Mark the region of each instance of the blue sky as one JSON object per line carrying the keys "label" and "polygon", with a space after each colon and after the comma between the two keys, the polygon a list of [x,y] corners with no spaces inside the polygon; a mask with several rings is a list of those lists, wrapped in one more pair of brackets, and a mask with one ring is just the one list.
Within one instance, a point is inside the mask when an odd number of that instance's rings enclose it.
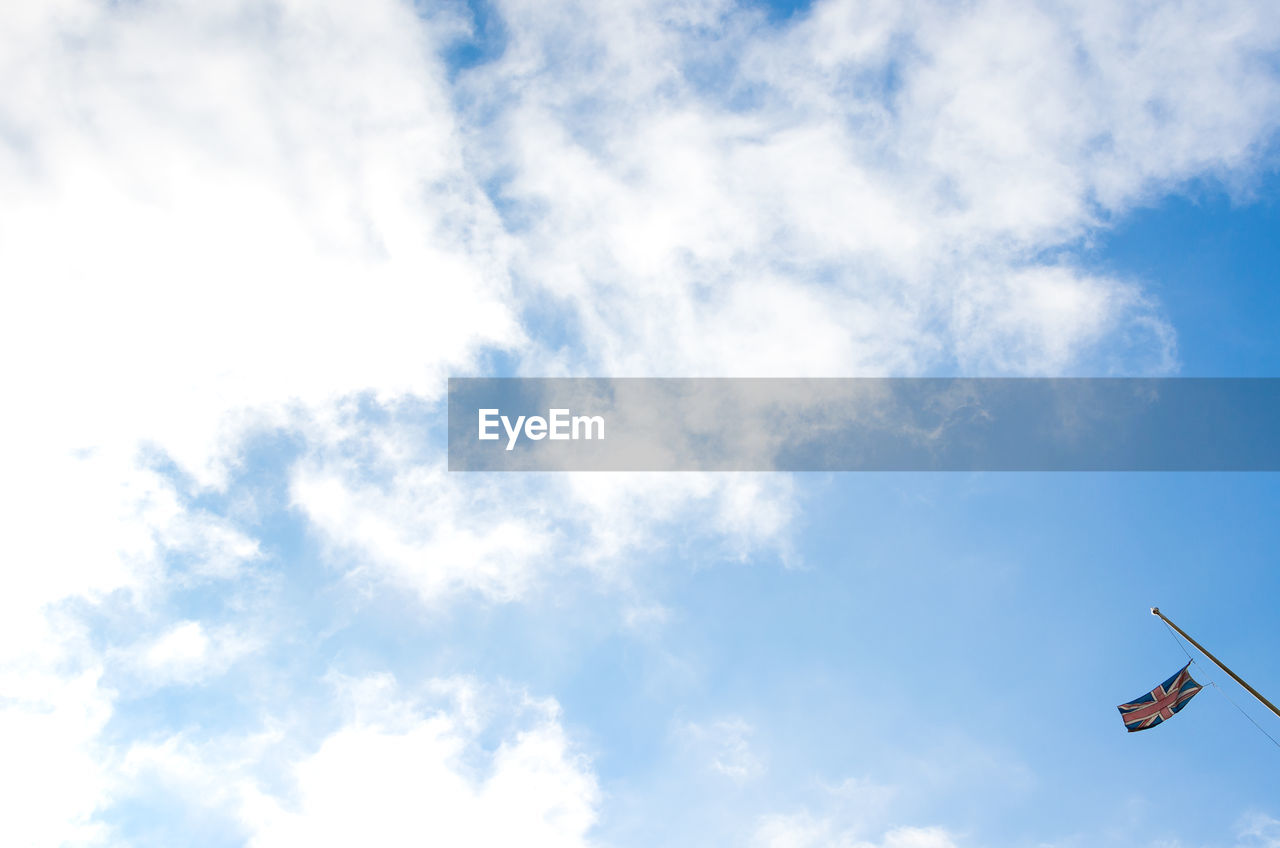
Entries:
{"label": "blue sky", "polygon": [[677,2],[432,4],[395,2],[102,4],[69,0],[2,12],[0,112],[0,271],[7,297],[0,336],[13,403],[3,447],[9,531],[0,632],[0,842],[17,845],[839,846],[843,848],[1272,848],[1280,844],[1279,751],[1230,701],[1280,739],[1280,723],[1204,660],[1191,668],[1207,689],[1164,727],[1127,735],[1114,708],[1171,675],[1186,658],[1147,607],[1159,606],[1266,694],[1280,696],[1277,484],[1273,474],[451,474],[443,469],[447,376],[1275,376],[1280,17],[1261,2],[999,4]]}

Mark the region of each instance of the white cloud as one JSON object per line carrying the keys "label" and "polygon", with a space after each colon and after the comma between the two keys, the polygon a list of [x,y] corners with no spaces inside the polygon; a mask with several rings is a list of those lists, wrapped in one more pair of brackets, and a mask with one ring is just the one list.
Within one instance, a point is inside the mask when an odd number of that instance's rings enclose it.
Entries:
{"label": "white cloud", "polygon": [[438,467],[413,466],[397,474],[389,487],[360,481],[357,473],[345,468],[303,466],[296,471],[291,489],[294,501],[333,544],[352,553],[356,568],[389,575],[394,583],[417,591],[424,600],[434,601],[460,590],[473,589],[493,598],[511,600],[528,588],[535,575],[547,570],[555,535],[538,505],[514,496],[497,480],[472,486]]}
{"label": "white cloud", "polygon": [[246,844],[254,846],[341,846],[370,842],[391,846],[431,843],[464,846],[529,845],[562,848],[587,845],[601,797],[594,774],[561,725],[555,701],[534,699],[522,692],[481,687],[466,679],[429,681],[417,697],[405,695],[391,678],[383,677],[334,680],[349,712],[347,719],[312,746],[300,745],[288,727],[198,745],[181,738],[135,745],[125,759],[122,774],[138,787],[154,780],[167,787],[178,807],[214,813],[238,828]]}
{"label": "white cloud", "polygon": [[122,658],[127,668],[152,685],[183,684],[189,685],[206,681],[225,672],[233,663],[253,651],[258,643],[229,626],[207,627],[199,621],[187,620],[169,626],[164,632],[126,652]]}
{"label": "white cloud", "polygon": [[1253,813],[1245,818],[1238,829],[1238,845],[1253,848],[1280,848],[1280,819],[1261,813]]}
{"label": "white cloud", "polygon": [[151,439],[203,482],[219,482],[219,462],[242,426],[275,422],[289,403],[321,404],[350,393],[440,395],[447,368],[465,367],[481,344],[516,345],[521,337],[509,310],[501,231],[475,180],[469,178],[433,31],[406,4],[285,4],[268,9],[228,2],[111,7],[79,2],[8,32],[5,54],[23,65],[2,101],[12,143],[0,147],[0,163],[12,188],[0,213],[3,275],[13,287],[3,333],[5,360],[35,365],[14,371],[15,387],[43,407],[41,426],[22,435],[38,443],[81,448]]}
{"label": "white cloud", "polygon": [[633,632],[647,635],[659,632],[671,618],[671,610],[664,605],[652,604],[632,605],[623,610],[623,621],[627,628]]}
{"label": "white cloud", "polygon": [[750,740],[754,732],[754,726],[739,717],[726,717],[707,722],[687,722],[678,729],[679,736],[688,744],[695,755],[705,760],[705,767],[737,783],[741,783],[760,776],[765,772],[765,765],[753,749]]}
{"label": "white cloud", "polygon": [[1114,368],[1126,360],[1159,372],[1171,371],[1176,364],[1172,331],[1162,322],[1151,317],[1140,317],[1148,303],[1135,287],[1117,281],[1079,274],[1059,265],[1007,272],[996,269],[987,274],[976,273],[957,282],[957,296],[951,320],[958,333],[956,352],[961,360],[982,361],[1001,372],[1024,370],[1049,375],[1067,370],[1080,351],[1109,338],[1113,343],[1124,332],[1136,337],[1136,343],[1125,346],[1124,355],[1108,363]]}
{"label": "white cloud", "polygon": [[[347,415],[350,397],[439,399],[445,374],[469,370],[489,346],[519,352],[526,372],[689,375],[922,373],[936,368],[1063,373],[1090,366],[1120,337],[1129,347],[1113,366],[1166,370],[1175,364],[1173,333],[1134,283],[1036,259],[1189,179],[1208,174],[1247,183],[1280,115],[1276,74],[1263,58],[1276,47],[1280,23],[1265,2],[1069,3],[1052,12],[1011,3],[825,2],[781,31],[725,2],[499,3],[509,43],[502,58],[449,79],[438,52],[459,26],[445,11],[427,20],[399,1],[106,3],[6,3],[0,24],[0,177],[7,188],[0,209],[0,356],[12,407],[0,445],[8,568],[0,598],[2,732],[17,754],[0,765],[6,840],[57,845],[96,837],[91,815],[108,801],[99,737],[115,697],[101,682],[103,659],[70,606],[125,598],[153,628],[156,601],[177,586],[238,577],[260,554],[256,540],[191,497],[230,485],[246,431],[288,426],[309,441],[291,493],[333,548],[435,601],[463,589],[512,600],[571,561],[597,567],[667,543],[663,531],[694,515],[736,555],[780,544],[797,506],[786,480],[574,476],[504,494],[475,478],[453,479],[416,453],[385,483],[324,453],[345,438],[361,445],[399,439]],[[574,845],[590,816],[554,722],[512,740],[494,772],[537,787],[522,814],[549,841]],[[361,765],[358,742],[389,762],[404,745],[428,758],[448,751],[459,730],[424,717],[413,729],[357,725],[314,753],[298,773],[316,821],[340,809],[341,769]],[[168,634],[144,649],[159,677],[183,681],[218,648],[207,625],[170,621]],[[477,816],[514,800],[501,781],[465,791],[446,766],[408,777],[464,794]],[[266,799],[254,819],[262,841],[316,826]],[[566,318],[542,337],[517,321],[525,307]],[[577,789],[564,799],[540,789],[561,778]]]}
{"label": "white cloud", "polygon": [[[15,811],[2,817],[6,843],[67,844],[92,835],[91,817],[108,799],[97,735],[112,713],[115,694],[101,684],[103,658],[67,605],[131,603],[136,621],[154,628],[158,601],[176,587],[235,577],[258,553],[256,542],[230,523],[191,504],[191,490],[226,484],[243,431],[285,421],[297,405],[314,409],[352,392],[439,394],[447,367],[465,367],[480,345],[521,343],[508,307],[501,232],[462,163],[461,145],[430,28],[405,4],[100,3],[65,0],[47,4],[6,4],[0,18],[0,70],[14,82],[0,93],[0,174],[7,189],[0,207],[0,272],[7,302],[0,312],[0,357],[14,412],[5,416],[3,440],[6,578],[0,596],[0,699],[9,751],[0,771]],[[187,679],[195,658],[172,653],[149,674]],[[155,470],[167,456],[178,463],[178,481]]]}
{"label": "white cloud", "polygon": [[853,832],[836,830],[829,820],[813,818],[807,814],[767,817],[759,825],[752,844],[761,848],[957,848],[957,844],[946,830],[936,827],[900,827],[889,830],[876,842],[859,839]]}
{"label": "white cloud", "polygon": [[[1079,3],[1053,11],[1007,3],[825,3],[779,33],[756,14],[711,4],[697,7],[715,28],[675,23],[660,4],[610,4],[607,9],[510,2],[501,6],[511,25],[507,54],[468,80],[487,115],[498,113],[487,140],[519,240],[524,283],[544,286],[571,309],[584,336],[577,343],[589,367],[631,375],[919,373],[940,367],[1020,373],[1064,373],[1089,364],[1118,332],[1137,325],[1145,337],[1136,350],[1138,367],[1165,371],[1176,363],[1157,309],[1123,281],[1098,278],[1066,263],[1042,264],[1038,252],[1064,246],[1161,191],[1202,173],[1248,173],[1280,117],[1280,90],[1266,58],[1280,31],[1262,3],[1195,3],[1164,7]],[[556,354],[544,366],[574,369],[575,361]],[[1113,366],[1135,368],[1130,352]]]}
{"label": "white cloud", "polygon": [[[920,828],[899,826],[895,820],[900,812],[895,808],[903,793],[903,787],[881,783],[865,778],[849,778],[834,786],[823,786],[814,796],[812,805],[790,812],[776,812],[763,815],[756,820],[752,844],[765,848],[808,848],[814,846],[839,846],[843,848],[954,848],[953,836],[940,827]],[[883,834],[879,842],[870,840],[871,834]]]}
{"label": "white cloud", "polygon": [[175,626],[152,643],[144,652],[142,658],[144,663],[153,669],[181,671],[188,667],[199,664],[209,652],[209,640],[199,622],[189,621]]}
{"label": "white cloud", "polygon": [[[110,695],[99,686],[100,669],[91,666],[73,671],[37,667],[16,669],[11,664],[3,670],[3,688],[0,692],[0,745],[6,753],[0,772],[0,829],[7,844],[37,846],[96,844],[106,833],[102,825],[94,821],[94,813],[108,801],[107,772],[98,737],[111,712]],[[56,637],[38,630],[28,630],[24,638],[45,648]]]}
{"label": "white cloud", "polygon": [[[1156,303],[1132,282],[1087,273],[1063,258],[1038,261],[1039,252],[1068,245],[1156,192],[1201,173],[1246,173],[1280,116],[1280,90],[1259,56],[1280,34],[1246,2],[1219,17],[1198,5],[1188,11],[1207,33],[1185,57],[1164,48],[1186,28],[1155,9],[1116,15],[1090,3],[1060,14],[991,2],[967,5],[826,3],[782,31],[725,4],[573,6],[511,2],[499,6],[508,40],[501,58],[460,74],[471,163],[498,194],[520,299],[547,298],[565,310],[569,343],[527,347],[523,366],[531,373],[699,374],[910,374],[953,367],[993,373],[1167,372],[1176,367],[1176,342]],[[521,490],[525,509],[513,509],[485,483],[455,483],[425,469],[375,488],[349,473],[308,476],[294,492],[325,535],[411,582],[427,598],[464,586],[501,598],[517,597],[542,575],[580,557],[602,559],[653,545],[668,520],[706,503],[727,543],[748,551],[782,537],[794,508],[786,493],[753,482],[711,483],[683,478],[580,478],[540,482],[545,496]],[[1223,93],[1248,88],[1246,100],[1212,102],[1166,81],[1194,71]],[[575,511],[592,515],[586,552],[557,550],[558,531]],[[1178,140],[1152,131],[1145,103],[1179,115]],[[693,56],[704,56],[722,77],[713,85],[697,77]],[[420,520],[426,513],[449,517],[436,526]]]}
{"label": "white cloud", "polygon": [[[433,604],[470,591],[497,602],[516,600],[569,569],[588,569],[617,586],[630,584],[623,567],[638,555],[665,549],[678,541],[715,544],[728,555],[740,558],[768,549],[789,557],[787,528],[797,505],[792,480],[764,475],[673,474],[456,475],[421,459],[398,466],[390,458],[405,455],[416,434],[388,427],[361,438],[361,463],[322,449],[295,468],[290,489],[293,502],[333,548],[334,558],[357,581],[382,580],[416,592],[422,600]],[[672,527],[680,527],[681,538],[671,539]]]}
{"label": "white cloud", "polygon": [[312,757],[298,765],[299,807],[296,811],[269,798],[250,804],[244,815],[253,831],[250,846],[347,845],[371,839],[381,845],[416,845],[427,839],[453,845],[497,846],[519,844],[538,846],[586,845],[584,836],[593,819],[594,781],[567,759],[565,738],[558,727],[535,728],[506,743],[493,755],[492,772],[478,787],[452,764],[461,746],[454,727],[448,722],[428,720],[405,732],[390,733],[372,728],[345,729],[330,736]]}
{"label": "white cloud", "polygon": [[186,508],[171,485],[159,475],[105,451],[83,456],[65,455],[40,467],[31,455],[32,474],[11,479],[4,493],[6,514],[23,517],[7,525],[5,544],[9,567],[0,597],[0,734],[8,754],[0,764],[0,804],[5,810],[0,828],[6,842],[28,846],[93,844],[103,832],[93,816],[109,803],[109,751],[98,736],[112,716],[116,691],[103,680],[108,658],[90,642],[76,604],[103,602],[127,593],[147,607],[167,590],[158,580],[169,554],[189,562],[173,579],[188,584],[229,577],[258,554],[255,544],[214,515]]}

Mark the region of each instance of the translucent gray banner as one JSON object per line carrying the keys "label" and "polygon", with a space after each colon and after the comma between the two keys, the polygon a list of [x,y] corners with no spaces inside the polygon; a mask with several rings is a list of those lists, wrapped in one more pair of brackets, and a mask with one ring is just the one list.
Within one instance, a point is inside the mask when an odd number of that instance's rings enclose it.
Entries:
{"label": "translucent gray banner", "polygon": [[997,378],[706,379],[454,378],[449,381],[448,465],[452,471],[1280,471],[1280,379],[1228,378],[1001,379]]}

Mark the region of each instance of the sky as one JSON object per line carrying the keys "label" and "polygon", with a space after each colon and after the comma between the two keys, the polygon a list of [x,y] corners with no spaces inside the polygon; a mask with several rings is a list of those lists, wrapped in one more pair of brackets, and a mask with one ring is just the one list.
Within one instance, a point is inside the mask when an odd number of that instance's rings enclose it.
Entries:
{"label": "sky", "polygon": [[445,394],[448,377],[1278,376],[1280,11],[1263,0],[732,3],[727,0],[404,2],[397,0],[52,0],[0,8],[0,345],[5,386],[0,656],[0,843],[21,846],[745,846],[749,848],[1275,848],[1280,845],[1280,722],[1202,658],[1191,671],[1207,687],[1166,725],[1129,735],[1115,709],[1173,674],[1188,656],[1147,608],[1155,604],[1274,701],[1280,694],[1277,480],[1271,473],[484,474],[445,470]]}

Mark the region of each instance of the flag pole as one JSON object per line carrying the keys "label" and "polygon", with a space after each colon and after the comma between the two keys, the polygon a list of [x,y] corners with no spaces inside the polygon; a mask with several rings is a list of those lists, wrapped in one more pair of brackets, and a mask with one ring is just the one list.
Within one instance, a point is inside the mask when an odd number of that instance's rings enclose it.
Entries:
{"label": "flag pole", "polygon": [[1280,710],[1266,698],[1237,675],[1211,653],[1164,615],[1158,607],[1152,607],[1151,612],[1163,621],[1200,651],[1204,655],[1275,714],[1280,717]]}

